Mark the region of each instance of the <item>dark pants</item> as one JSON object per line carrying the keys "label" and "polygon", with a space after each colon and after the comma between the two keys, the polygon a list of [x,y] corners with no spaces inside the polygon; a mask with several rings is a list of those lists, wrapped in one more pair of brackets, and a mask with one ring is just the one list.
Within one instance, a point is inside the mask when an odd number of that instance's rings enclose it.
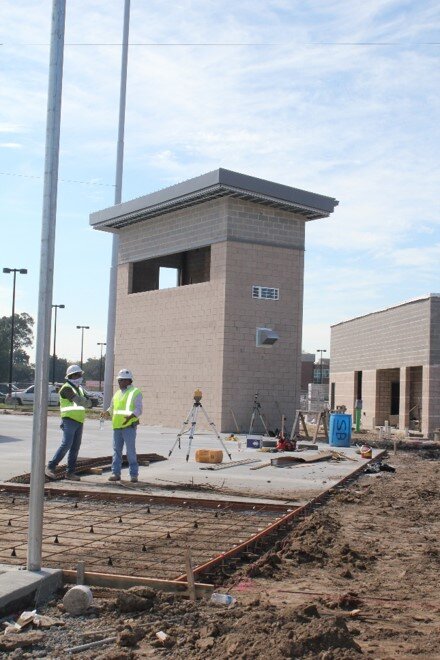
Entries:
{"label": "dark pants", "polygon": [[76,468],[76,464],[79,451],[81,444],[83,429],[83,424],[65,416],[62,420],[61,427],[63,430],[63,434],[62,443],[48,464],[49,469],[54,470],[68,452],[67,471],[69,473],[74,473]]}

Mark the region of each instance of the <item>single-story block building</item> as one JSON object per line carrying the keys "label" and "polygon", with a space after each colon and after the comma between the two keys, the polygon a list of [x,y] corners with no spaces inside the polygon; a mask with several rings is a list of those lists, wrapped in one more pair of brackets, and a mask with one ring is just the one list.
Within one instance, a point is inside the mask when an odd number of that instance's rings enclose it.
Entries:
{"label": "single-story block building", "polygon": [[339,405],[345,405],[349,412],[354,412],[357,400],[362,402],[362,427],[367,428],[384,425],[385,421],[401,430],[410,429],[421,430],[425,436],[431,437],[436,429],[440,427],[440,294],[429,294],[419,298],[333,325],[331,331],[330,401],[332,409]]}

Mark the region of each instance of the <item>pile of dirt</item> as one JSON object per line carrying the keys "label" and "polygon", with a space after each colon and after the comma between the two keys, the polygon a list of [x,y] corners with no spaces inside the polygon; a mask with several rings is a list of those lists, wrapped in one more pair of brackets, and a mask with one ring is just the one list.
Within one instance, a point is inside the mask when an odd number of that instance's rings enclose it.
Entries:
{"label": "pile of dirt", "polygon": [[283,579],[283,568],[287,566],[291,570],[292,566],[300,566],[304,564],[310,564],[323,568],[327,566],[343,567],[350,569],[366,570],[367,565],[376,559],[374,554],[358,547],[354,548],[349,543],[342,532],[339,515],[326,509],[321,509],[303,520],[294,529],[281,543],[277,543],[274,549],[268,552],[245,569],[245,574],[250,577],[271,577],[275,579]]}

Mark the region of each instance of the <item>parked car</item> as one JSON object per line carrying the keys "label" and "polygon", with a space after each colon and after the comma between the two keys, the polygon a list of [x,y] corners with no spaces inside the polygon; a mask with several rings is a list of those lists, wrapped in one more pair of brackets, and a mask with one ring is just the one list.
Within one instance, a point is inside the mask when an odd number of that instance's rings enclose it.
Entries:
{"label": "parked car", "polygon": [[[5,402],[8,403],[15,403],[18,405],[34,405],[34,387],[33,385],[24,390],[20,390],[14,391],[11,395],[7,394]],[[49,385],[48,400],[48,406],[57,406],[59,403],[59,396],[56,389],[53,385]]]}
{"label": "parked car", "polygon": [[[0,403],[4,403],[5,399],[9,392],[9,384],[7,383],[0,383]],[[11,385],[12,392],[17,391],[18,389],[15,385]]]}
{"label": "parked car", "polygon": [[86,390],[83,388],[85,393],[92,401],[92,407],[96,407],[102,405],[102,395],[101,397],[100,393]]}

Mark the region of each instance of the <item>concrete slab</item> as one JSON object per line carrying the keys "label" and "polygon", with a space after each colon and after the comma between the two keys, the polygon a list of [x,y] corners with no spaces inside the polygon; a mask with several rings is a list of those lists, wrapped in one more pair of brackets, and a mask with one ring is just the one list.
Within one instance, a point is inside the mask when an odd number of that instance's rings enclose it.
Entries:
{"label": "concrete slab", "polygon": [[[269,466],[258,470],[252,470],[258,463],[237,466],[216,471],[202,470],[207,465],[195,463],[195,450],[201,448],[221,448],[216,437],[203,430],[194,436],[189,461],[185,461],[189,439],[183,436],[180,450],[177,446],[168,460],[140,468],[139,485],[129,484],[128,468],[123,470],[122,475],[125,485],[108,483],[109,474],[84,476],[80,484],[67,481],[53,482],[63,488],[98,488],[109,489],[113,492],[132,488],[153,494],[178,496],[190,498],[211,497],[218,499],[251,499],[256,501],[298,504],[309,500],[355,470],[366,461],[356,454],[356,447],[336,449],[351,459],[339,462],[329,461],[284,467]],[[4,442],[4,436],[0,436],[0,480],[5,480],[15,475],[29,471],[32,424],[32,416],[9,415],[0,417],[0,430],[10,439]],[[112,453],[112,432],[110,423],[106,422],[102,431],[97,420],[86,421],[80,454],[82,458],[108,455]],[[155,452],[167,457],[176,439],[177,429],[140,426],[138,430],[137,449],[139,453]],[[228,442],[224,435],[225,443],[235,462],[247,458],[267,462],[276,455],[252,449],[239,450],[236,442]],[[59,417],[48,417],[47,456],[51,457],[60,442]],[[318,443],[319,449],[328,449],[328,443]],[[224,465],[228,464],[229,458],[224,455]],[[373,450],[373,457],[377,455],[380,450]]]}
{"label": "concrete slab", "polygon": [[0,616],[5,616],[13,612],[37,607],[48,600],[62,585],[62,571],[58,569],[43,569],[39,571],[31,572],[19,567],[0,564]]}

